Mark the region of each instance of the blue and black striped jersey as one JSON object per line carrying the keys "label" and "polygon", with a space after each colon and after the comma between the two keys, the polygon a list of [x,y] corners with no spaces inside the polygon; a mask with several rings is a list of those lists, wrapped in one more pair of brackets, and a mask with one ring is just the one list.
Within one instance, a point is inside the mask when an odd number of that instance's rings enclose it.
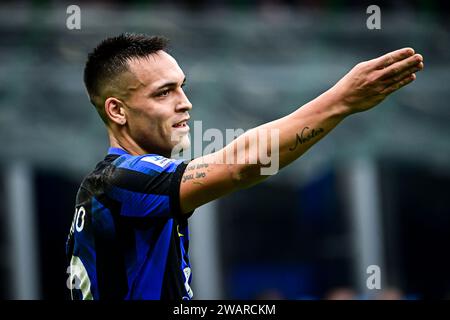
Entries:
{"label": "blue and black striped jersey", "polygon": [[83,181],[77,194],[74,219],[69,233],[66,248],[71,276],[67,283],[73,299],[162,299],[166,300],[191,299],[193,295],[190,285],[191,273],[188,252],[189,239],[187,215],[180,215],[179,190],[183,173],[187,165],[183,160],[175,160],[152,154],[137,156],[133,156],[118,148],[110,148],[108,154]]}

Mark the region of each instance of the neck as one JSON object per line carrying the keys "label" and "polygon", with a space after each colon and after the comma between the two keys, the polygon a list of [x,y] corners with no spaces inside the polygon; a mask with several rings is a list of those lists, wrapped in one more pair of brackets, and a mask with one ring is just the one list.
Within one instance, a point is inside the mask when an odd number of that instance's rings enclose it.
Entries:
{"label": "neck", "polygon": [[108,130],[108,134],[111,148],[112,147],[120,148],[132,155],[141,155],[146,154],[148,153],[129,137],[126,136],[116,135],[110,130]]}

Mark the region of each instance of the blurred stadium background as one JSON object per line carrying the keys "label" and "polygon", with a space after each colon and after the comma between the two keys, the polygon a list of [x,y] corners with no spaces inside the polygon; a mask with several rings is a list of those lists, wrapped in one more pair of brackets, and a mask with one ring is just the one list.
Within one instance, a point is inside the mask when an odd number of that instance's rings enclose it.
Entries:
{"label": "blurred stadium background", "polygon": [[[322,1],[198,0],[194,1],[3,1],[0,7],[0,139],[1,147],[0,182],[0,299],[68,299],[65,242],[74,210],[74,199],[80,181],[106,153],[108,142],[103,125],[87,98],[82,81],[82,72],[87,52],[102,39],[125,31],[165,35],[171,39],[171,51],[187,75],[187,93],[194,106],[190,119],[203,121],[203,128],[249,128],[282,116],[328,89],[355,64],[401,47],[412,46],[425,57],[425,69],[414,83],[369,112],[352,116],[293,165],[262,184],[199,208],[191,221],[191,251],[194,293],[197,299],[328,299],[343,298],[370,299],[450,299],[450,261],[448,250],[450,243],[450,7],[447,1],[357,1]],[[368,30],[366,8],[371,3],[381,7],[381,30]],[[81,30],[68,30],[66,9],[71,3],[81,7]],[[367,270],[371,264],[381,267],[381,290],[367,290]]]}

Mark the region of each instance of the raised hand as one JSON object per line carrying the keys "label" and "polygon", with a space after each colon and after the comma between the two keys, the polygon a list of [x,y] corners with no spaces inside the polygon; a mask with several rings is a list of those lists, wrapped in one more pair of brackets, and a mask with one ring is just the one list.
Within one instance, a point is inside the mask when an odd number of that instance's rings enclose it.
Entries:
{"label": "raised hand", "polygon": [[404,48],[389,53],[377,58],[367,61],[358,64],[337,83],[331,90],[347,109],[349,114],[367,110],[375,106],[385,99],[390,94],[417,79],[415,73],[424,68],[423,58],[420,54],[416,54],[412,48]]}

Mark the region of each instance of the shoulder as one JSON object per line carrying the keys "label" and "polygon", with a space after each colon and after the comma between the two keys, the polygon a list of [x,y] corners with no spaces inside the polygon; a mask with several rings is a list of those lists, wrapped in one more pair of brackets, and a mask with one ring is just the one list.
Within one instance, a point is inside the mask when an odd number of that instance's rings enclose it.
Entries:
{"label": "shoulder", "polygon": [[136,157],[128,154],[119,156],[112,164],[116,169],[127,170],[135,172],[139,172],[145,174],[149,174],[168,173],[175,172],[178,167],[183,164],[188,163],[183,159],[177,159],[167,158],[163,156],[154,154],[149,154],[137,156]]}

